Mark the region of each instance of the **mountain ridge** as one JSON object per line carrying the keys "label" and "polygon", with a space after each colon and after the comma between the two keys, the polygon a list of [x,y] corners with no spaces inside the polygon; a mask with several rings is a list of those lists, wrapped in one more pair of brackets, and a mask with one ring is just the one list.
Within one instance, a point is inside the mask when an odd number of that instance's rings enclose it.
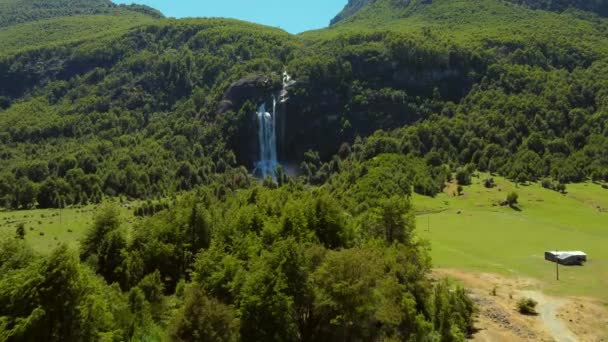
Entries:
{"label": "mountain ridge", "polygon": [[[381,8],[398,13],[411,6],[422,5],[429,5],[435,2],[441,2],[441,0],[349,0],[342,11],[335,16],[330,22],[331,27],[350,18],[357,17],[359,13],[369,9],[374,10],[378,10]],[[554,1],[544,0],[505,0],[508,2],[532,9],[544,10],[561,13],[569,9],[576,9],[597,14],[603,17],[608,16],[608,0],[558,0]]]}
{"label": "mountain ridge", "polygon": [[139,12],[155,18],[162,18],[163,16],[161,12],[150,7],[143,5],[131,4],[133,5],[116,5],[110,0],[56,0],[52,1],[44,0],[2,0],[0,3],[0,28],[22,23],[52,18],[79,15],[89,15],[110,14],[122,11]]}

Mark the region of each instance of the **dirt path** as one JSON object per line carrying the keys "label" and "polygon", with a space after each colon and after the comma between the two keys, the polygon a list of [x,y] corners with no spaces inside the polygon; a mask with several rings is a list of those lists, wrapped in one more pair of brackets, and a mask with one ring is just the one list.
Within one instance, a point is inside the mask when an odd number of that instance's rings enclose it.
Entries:
{"label": "dirt path", "polygon": [[[585,298],[571,298],[567,297],[559,298],[549,296],[540,291],[543,285],[533,279],[521,277],[505,277],[497,274],[468,272],[454,269],[439,269],[434,271],[434,277],[440,278],[446,276],[462,283],[467,289],[471,297],[477,304],[479,311],[476,326],[479,330],[473,337],[473,341],[485,342],[508,341],[520,341],[573,342],[583,341],[596,342],[608,342],[608,309],[593,299]],[[519,313],[516,308],[517,302],[522,298],[531,298],[538,302],[537,310],[540,315],[534,316],[526,316]]]}
{"label": "dirt path", "polygon": [[538,302],[537,311],[542,322],[543,326],[556,342],[575,342],[580,340],[566,325],[562,320],[558,318],[558,310],[568,304],[568,300],[554,298],[545,296],[542,292],[527,290],[525,291],[520,291],[520,295],[533,299]]}

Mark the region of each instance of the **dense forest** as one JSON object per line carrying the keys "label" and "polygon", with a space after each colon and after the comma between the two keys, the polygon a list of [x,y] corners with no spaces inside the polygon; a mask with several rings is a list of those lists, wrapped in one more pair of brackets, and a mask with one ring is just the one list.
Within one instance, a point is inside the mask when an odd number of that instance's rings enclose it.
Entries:
{"label": "dense forest", "polygon": [[168,208],[140,220],[130,233],[126,232],[115,204],[105,204],[98,212],[77,253],[64,247],[44,257],[37,255],[20,239],[7,238],[0,241],[0,338],[9,341],[150,340],[255,341],[316,341],[413,340],[462,341],[473,331],[474,306],[463,289],[445,281],[429,279],[430,262],[427,244],[415,237],[415,222],[408,194],[412,179],[426,175],[423,163],[396,154],[379,156],[375,161],[361,162],[354,152],[340,161],[342,171],[328,188],[311,188],[292,179],[280,186],[271,182],[238,191],[224,190],[221,182],[206,186],[173,201]]}
{"label": "dense forest", "polygon": [[[435,163],[497,172],[523,183],[549,177],[563,183],[607,179],[606,132],[606,21],[585,12],[550,13],[490,0],[478,1],[410,1],[390,10],[391,2],[378,1],[329,29],[293,36],[279,30],[231,20],[156,20],[136,14],[123,16],[131,24],[100,32],[84,30],[81,39],[59,29],[27,49],[9,46],[0,62],[0,142],[0,203],[7,208],[57,207],[94,202],[118,195],[139,199],[154,199],[203,184],[230,173],[243,174],[252,169],[255,126],[251,119],[264,92],[280,88],[280,75],[285,69],[297,80],[287,105],[288,119],[284,142],[279,147],[280,159],[299,165],[309,150],[318,152],[322,163],[329,164],[341,145],[383,130],[373,137],[374,152],[404,153],[423,158],[431,153]],[[329,166],[302,169],[305,176],[319,184],[329,178]],[[27,23],[6,28],[13,35],[38,29]],[[64,17],[49,21],[70,29]],[[102,22],[107,18],[99,15],[85,18]],[[264,78],[266,82],[252,83],[247,80]]]}
{"label": "dense forest", "polygon": [[[520,183],[542,181],[558,188],[573,182],[608,182],[608,26],[605,1],[395,0],[351,1],[329,28],[295,35],[274,28],[228,19],[166,19],[157,11],[143,6],[117,6],[107,1],[0,0],[0,206],[7,209],[58,208],[104,202],[78,251],[63,246],[44,256],[13,235],[0,238],[0,341],[166,340],[257,341],[367,341],[371,340],[462,341],[473,332],[474,305],[463,289],[432,277],[427,243],[416,236],[411,194],[436,196],[450,180],[465,186],[475,171],[497,173]],[[280,91],[284,71],[295,80],[284,108],[287,117],[278,150],[281,163],[274,176],[261,180],[251,176],[256,158],[256,109],[271,94]],[[135,227],[127,232],[116,207],[116,199],[145,201]]]}
{"label": "dense forest", "polygon": [[60,17],[79,15],[110,14],[116,14],[122,11],[130,11],[139,12],[157,18],[164,17],[159,11],[143,5],[117,5],[109,0],[55,0],[51,1],[39,0],[0,0],[0,28],[22,23]]}

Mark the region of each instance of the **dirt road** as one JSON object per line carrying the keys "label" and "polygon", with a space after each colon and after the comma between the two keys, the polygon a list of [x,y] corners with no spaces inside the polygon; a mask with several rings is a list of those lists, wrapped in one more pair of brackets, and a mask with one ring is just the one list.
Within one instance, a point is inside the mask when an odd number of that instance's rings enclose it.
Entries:
{"label": "dirt road", "polygon": [[[461,282],[467,289],[471,297],[477,304],[479,311],[476,325],[479,330],[473,337],[473,341],[485,342],[508,341],[583,342],[608,342],[608,309],[593,299],[585,298],[574,298],[566,297],[560,298],[549,296],[541,291],[542,284],[533,279],[521,277],[505,277],[500,275],[488,273],[476,273],[453,269],[439,269],[434,271],[434,277],[440,278],[447,277]],[[537,308],[538,316],[526,316],[519,313],[516,308],[517,302],[522,298],[531,298],[538,302]]]}
{"label": "dirt road", "polygon": [[531,298],[538,302],[537,309],[539,319],[542,321],[543,328],[547,330],[548,334],[557,342],[576,342],[580,340],[566,325],[562,320],[558,318],[558,313],[559,309],[567,305],[568,301],[563,299],[559,299],[545,296],[542,292],[527,290],[525,291],[520,291],[521,296]]}

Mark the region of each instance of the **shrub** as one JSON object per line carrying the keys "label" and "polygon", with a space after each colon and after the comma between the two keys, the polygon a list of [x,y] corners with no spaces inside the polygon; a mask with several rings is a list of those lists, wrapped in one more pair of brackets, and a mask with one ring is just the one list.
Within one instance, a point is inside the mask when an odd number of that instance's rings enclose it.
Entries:
{"label": "shrub", "polygon": [[19,223],[16,229],[16,234],[17,238],[21,239],[21,240],[25,239],[26,230],[25,229],[25,224],[23,223]]}
{"label": "shrub", "polygon": [[489,188],[493,188],[495,185],[494,179],[492,178],[488,178],[484,180],[484,187]]}
{"label": "shrub", "polygon": [[513,192],[509,193],[506,199],[506,203],[510,206],[513,206],[517,204],[518,202],[518,195],[516,192]]}
{"label": "shrub", "polygon": [[456,174],[456,179],[459,185],[470,185],[471,183],[471,174],[465,169],[459,169]]}
{"label": "shrub", "polygon": [[518,301],[517,306],[518,310],[521,314],[528,315],[537,315],[536,308],[536,307],[538,303],[534,300],[530,298],[522,298],[522,299]]}

